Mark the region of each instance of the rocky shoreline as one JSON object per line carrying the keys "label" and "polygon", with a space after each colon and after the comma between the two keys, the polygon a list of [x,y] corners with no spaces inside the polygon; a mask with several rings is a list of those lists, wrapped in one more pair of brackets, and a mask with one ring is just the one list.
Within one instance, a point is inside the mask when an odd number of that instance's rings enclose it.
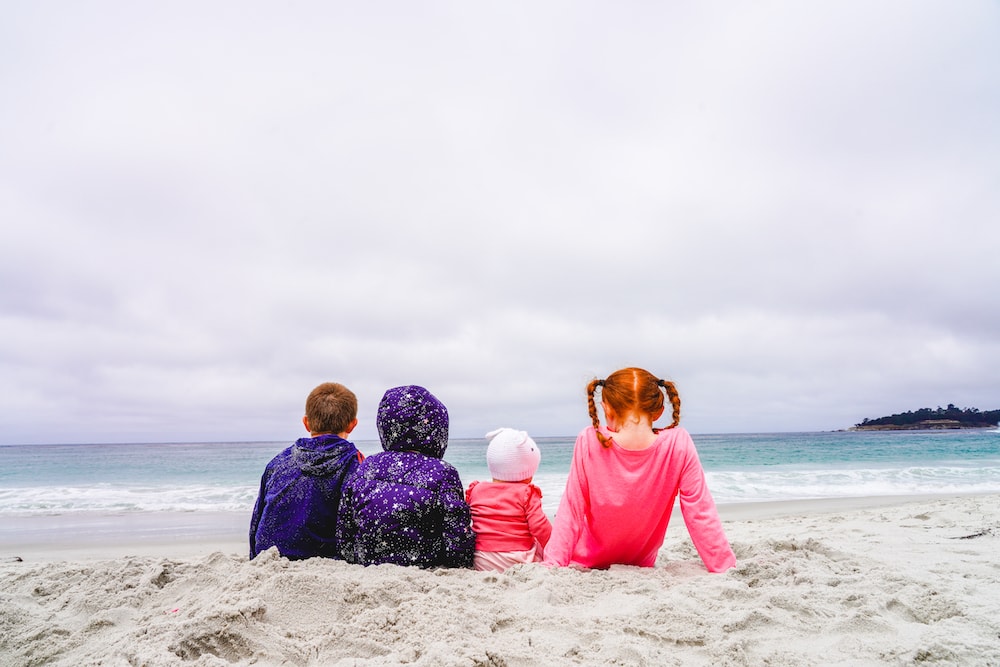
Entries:
{"label": "rocky shoreline", "polygon": [[876,425],[872,424],[855,426],[849,429],[852,431],[887,431],[910,430],[942,430],[965,429],[980,429],[997,428],[997,425],[985,423],[969,424],[961,422],[957,420],[945,419],[939,419],[937,420],[926,420],[910,424],[882,424]]}

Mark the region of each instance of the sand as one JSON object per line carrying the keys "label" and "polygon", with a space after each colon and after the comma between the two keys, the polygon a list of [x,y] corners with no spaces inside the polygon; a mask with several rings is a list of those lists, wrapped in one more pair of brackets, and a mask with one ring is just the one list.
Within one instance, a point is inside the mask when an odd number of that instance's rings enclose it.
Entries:
{"label": "sand", "polygon": [[[195,525],[185,539],[155,539],[159,530],[115,532],[111,521],[99,539],[66,543],[31,535],[0,550],[0,665],[193,665],[853,665],[1000,665],[1000,496],[873,499],[723,506],[720,511],[740,563],[726,574],[706,573],[679,518],[673,521],[655,569],[616,567],[604,572],[523,565],[501,574],[458,570],[427,571],[393,566],[361,567],[324,559],[290,562],[270,551],[248,562],[240,522],[214,536],[201,533],[220,524],[188,518]],[[21,562],[9,560],[13,549],[23,549]]]}

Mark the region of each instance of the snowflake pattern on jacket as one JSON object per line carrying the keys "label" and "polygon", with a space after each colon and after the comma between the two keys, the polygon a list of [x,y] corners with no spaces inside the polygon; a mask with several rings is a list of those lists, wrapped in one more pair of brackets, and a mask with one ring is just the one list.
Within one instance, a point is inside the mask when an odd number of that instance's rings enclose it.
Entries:
{"label": "snowflake pattern on jacket", "polygon": [[385,451],[368,457],[344,487],[338,531],[338,541],[344,550],[343,558],[349,562],[367,565],[387,563],[425,567],[471,567],[476,538],[471,528],[471,517],[457,470],[445,461],[414,452]]}
{"label": "snowflake pattern on jacket", "polygon": [[448,442],[448,414],[444,405],[422,386],[410,385],[388,389],[380,403],[376,420],[383,451],[366,459],[344,486],[336,537],[346,561],[366,565],[387,563],[425,567],[471,567],[476,538],[471,527],[471,515],[457,470],[442,459]]}

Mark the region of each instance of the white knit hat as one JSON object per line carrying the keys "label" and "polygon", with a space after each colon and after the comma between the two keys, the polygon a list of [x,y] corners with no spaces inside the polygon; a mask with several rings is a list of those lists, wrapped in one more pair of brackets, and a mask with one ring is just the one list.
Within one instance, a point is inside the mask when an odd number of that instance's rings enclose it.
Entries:
{"label": "white knit hat", "polygon": [[534,441],[530,438],[526,432],[508,428],[501,428],[487,433],[485,437],[491,439],[486,454],[488,468],[493,478],[502,481],[520,481],[533,477],[540,462],[540,450]]}

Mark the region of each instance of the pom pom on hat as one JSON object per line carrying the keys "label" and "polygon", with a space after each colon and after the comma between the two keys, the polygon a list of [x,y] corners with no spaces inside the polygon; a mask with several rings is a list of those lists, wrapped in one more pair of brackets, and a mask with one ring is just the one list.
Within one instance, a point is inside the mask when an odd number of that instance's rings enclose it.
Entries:
{"label": "pom pom on hat", "polygon": [[530,438],[526,432],[508,428],[501,428],[487,433],[485,437],[491,439],[486,454],[488,469],[495,480],[515,482],[533,477],[540,462],[540,450],[534,441]]}

